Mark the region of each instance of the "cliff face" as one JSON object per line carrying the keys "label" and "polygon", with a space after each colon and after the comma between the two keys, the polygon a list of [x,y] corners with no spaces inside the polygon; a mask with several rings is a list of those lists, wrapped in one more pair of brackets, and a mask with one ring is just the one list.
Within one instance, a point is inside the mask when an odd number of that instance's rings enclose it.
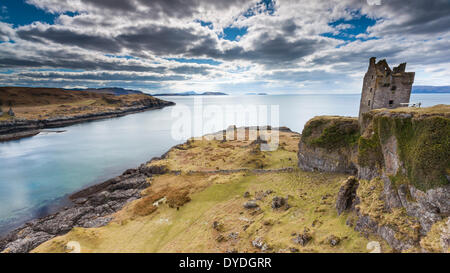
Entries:
{"label": "cliff face", "polygon": [[311,119],[306,125],[299,143],[298,164],[301,169],[309,171],[319,170],[319,171],[355,174],[357,170],[354,159],[357,153],[357,142],[359,135],[359,129],[357,119],[353,118],[330,116],[322,116]]}
{"label": "cliff face", "polygon": [[[325,150],[318,149],[310,139],[311,135],[322,137],[333,127],[340,127],[348,124],[347,118],[334,118],[331,126],[329,117],[318,117],[309,122],[305,127],[299,147],[299,167],[305,170],[318,170],[332,172],[349,172],[352,168],[334,168],[329,166],[353,166],[357,169],[358,186],[347,187],[355,190],[344,197],[353,196],[351,200],[338,200],[341,204],[345,204],[355,212],[356,218],[351,224],[355,224],[355,229],[365,233],[377,234],[388,242],[393,248],[404,251],[447,251],[450,244],[449,227],[446,223],[450,214],[450,106],[439,105],[431,108],[413,109],[408,108],[391,110],[381,109],[365,113],[362,117],[357,143],[348,142],[347,146],[330,146]],[[441,243],[432,244],[435,248],[426,247],[423,242],[430,240],[430,234],[436,225],[443,225],[442,234],[448,234],[443,238],[436,236]],[[342,131],[342,140],[357,136],[350,131]],[[318,123],[327,124],[324,126],[314,126]],[[333,162],[328,165],[323,162]]]}

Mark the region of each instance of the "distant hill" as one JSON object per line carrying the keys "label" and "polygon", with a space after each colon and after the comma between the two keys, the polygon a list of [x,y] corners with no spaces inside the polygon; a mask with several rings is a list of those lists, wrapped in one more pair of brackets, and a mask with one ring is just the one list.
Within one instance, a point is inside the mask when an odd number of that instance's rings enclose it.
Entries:
{"label": "distant hill", "polygon": [[120,95],[137,94],[144,94],[142,91],[126,89],[122,88],[111,87],[109,88],[97,88],[77,89],[69,89],[67,90],[78,91],[85,91],[97,93],[106,94]]}
{"label": "distant hill", "polygon": [[173,93],[162,93],[152,95],[154,96],[200,96],[217,95],[228,95],[228,94],[220,92],[208,92],[198,93],[194,91],[187,91],[189,92]]}
{"label": "distant hill", "polygon": [[424,86],[416,85],[418,86],[413,86],[412,91],[412,93],[450,93],[450,86]]}

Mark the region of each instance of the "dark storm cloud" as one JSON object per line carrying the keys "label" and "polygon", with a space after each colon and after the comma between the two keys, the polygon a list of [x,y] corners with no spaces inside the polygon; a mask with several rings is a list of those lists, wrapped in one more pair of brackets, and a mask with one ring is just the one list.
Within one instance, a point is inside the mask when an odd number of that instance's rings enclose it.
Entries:
{"label": "dark storm cloud", "polygon": [[94,72],[82,73],[75,73],[53,72],[31,72],[27,73],[19,73],[18,76],[21,77],[26,77],[38,79],[57,79],[80,80],[87,80],[110,81],[166,81],[185,80],[189,78],[183,76],[177,75],[169,75],[165,76],[155,75],[142,75],[135,73],[118,73],[104,72],[98,73]]}
{"label": "dark storm cloud", "polygon": [[82,47],[86,49],[90,49],[112,53],[120,52],[121,48],[119,44],[115,40],[108,37],[103,37],[98,35],[94,35],[83,33],[68,29],[57,28],[52,26],[45,29],[38,27],[28,27],[19,29],[16,33],[20,39],[34,42],[45,43],[48,41],[59,44]]}
{"label": "dark storm cloud", "polygon": [[206,57],[227,60],[245,60],[270,66],[285,65],[289,63],[292,63],[321,49],[330,43],[324,39],[319,38],[315,39],[311,38],[305,38],[292,41],[288,40],[284,35],[278,35],[274,37],[270,37],[267,33],[263,33],[255,42],[253,48],[246,50],[242,47],[238,46],[222,51],[215,47],[215,41],[206,39],[199,45],[189,50],[188,55],[192,57]]}
{"label": "dark storm cloud", "polygon": [[120,44],[128,49],[135,51],[148,50],[158,55],[177,54],[181,54],[187,52],[190,45],[204,38],[205,37],[194,34],[194,29],[190,28],[177,28],[165,26],[148,26],[142,27],[127,28],[124,33],[115,37],[115,43]]}
{"label": "dark storm cloud", "polygon": [[164,73],[167,71],[167,67],[162,65],[156,66],[150,66],[145,63],[136,63],[122,62],[104,58],[105,59],[94,59],[82,54],[68,52],[64,50],[51,51],[47,51],[36,51],[34,56],[19,56],[0,52],[0,68],[18,68],[22,67],[37,68],[53,68],[58,69],[63,68],[77,70],[97,70],[120,71],[150,72],[159,73]]}
{"label": "dark storm cloud", "polygon": [[[272,37],[266,32],[259,36],[252,49],[246,50],[237,45],[230,49],[221,50],[217,41],[213,36],[204,33],[198,34],[191,27],[180,28],[165,26],[146,26],[144,27],[132,27],[125,29],[123,33],[111,38],[79,33],[68,29],[59,29],[52,26],[45,29],[38,27],[29,27],[17,31],[18,36],[22,39],[35,42],[46,43],[47,41],[110,53],[117,53],[124,49],[134,52],[137,57],[143,51],[150,51],[154,54],[161,56],[170,55],[184,55],[192,57],[203,57],[227,60],[245,60],[270,65],[292,62],[298,59],[311,54],[329,44],[325,39],[302,38],[292,41],[288,40],[285,34]],[[292,31],[292,24],[285,31]]]}
{"label": "dark storm cloud", "polygon": [[378,34],[397,34],[401,33],[402,35],[409,34],[435,34],[448,32],[450,25],[450,0],[435,0],[431,1],[415,0],[406,1],[400,0],[392,0],[390,1],[382,1],[381,6],[372,6],[368,7],[369,12],[373,12],[377,17],[390,16],[390,20],[382,23],[381,25],[374,27]]}
{"label": "dark storm cloud", "polygon": [[187,74],[185,75],[194,74],[207,75],[211,72],[208,71],[212,69],[211,68],[203,66],[190,66],[184,65],[179,67],[171,68],[170,71],[171,71],[178,74]]}
{"label": "dark storm cloud", "polygon": [[79,0],[80,4],[75,6],[71,0],[28,0],[29,4],[33,4],[38,7],[52,11],[90,11],[94,10],[101,11],[106,14],[123,15],[128,15],[132,14],[135,16],[156,19],[164,19],[169,17],[174,18],[182,18],[191,17],[201,12],[201,8],[212,10],[226,10],[238,6],[243,6],[252,2],[256,3],[256,0],[172,0]]}

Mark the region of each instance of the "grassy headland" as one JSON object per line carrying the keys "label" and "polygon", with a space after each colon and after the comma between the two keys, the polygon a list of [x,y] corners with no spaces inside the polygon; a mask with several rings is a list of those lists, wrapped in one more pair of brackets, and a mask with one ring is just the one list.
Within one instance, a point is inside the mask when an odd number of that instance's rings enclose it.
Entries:
{"label": "grassy headland", "polygon": [[[104,227],[96,228],[75,228],[66,235],[57,237],[37,247],[33,252],[67,252],[66,246],[69,241],[76,241],[80,243],[82,252],[257,252],[367,252],[366,245],[373,237],[365,238],[346,224],[346,215],[337,216],[335,207],[336,195],[346,175],[299,171],[296,167],[299,133],[280,131],[280,145],[276,151],[260,151],[258,143],[248,140],[226,140],[192,139],[170,150],[165,159],[153,161],[148,165],[163,167],[167,173],[149,178],[150,186],[141,192],[142,198],[131,202],[114,215],[114,220]],[[243,207],[249,202],[253,202],[257,205],[253,208]],[[273,205],[281,198],[285,201],[281,206]],[[303,235],[310,239],[300,242],[298,238]],[[383,251],[390,251],[389,247],[382,242]]]}

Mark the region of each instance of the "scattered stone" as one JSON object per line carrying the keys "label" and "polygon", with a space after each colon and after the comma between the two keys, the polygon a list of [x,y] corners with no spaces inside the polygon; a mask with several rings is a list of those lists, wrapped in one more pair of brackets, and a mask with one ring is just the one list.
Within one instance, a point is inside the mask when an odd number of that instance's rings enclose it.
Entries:
{"label": "scattered stone", "polygon": [[237,232],[232,232],[228,234],[228,239],[237,240],[239,237],[239,233]]}
{"label": "scattered stone", "polygon": [[334,235],[329,235],[331,236],[327,237],[326,242],[332,246],[335,246],[339,244],[341,240],[340,238]]}
{"label": "scattered stone", "polygon": [[217,221],[214,221],[212,225],[213,229],[215,229],[217,231],[222,231],[223,229],[223,224]]}
{"label": "scattered stone", "polygon": [[290,247],[289,250],[291,253],[298,253],[299,251],[299,249],[294,247]]}
{"label": "scattered stone", "polygon": [[305,246],[312,238],[312,237],[309,232],[309,229],[305,228],[304,232],[303,233],[298,235],[293,239],[292,240],[294,243],[299,244],[303,246]]}
{"label": "scattered stone", "polygon": [[244,198],[249,198],[250,196],[250,194],[247,190],[244,194]]}
{"label": "scattered stone", "polygon": [[252,241],[252,245],[257,248],[263,250],[261,251],[265,251],[269,250],[269,246],[264,241],[261,237],[257,237],[256,239]]}
{"label": "scattered stone", "polygon": [[12,109],[11,106],[8,112],[8,115],[12,117],[16,116],[15,115],[15,114]]}
{"label": "scattered stone", "polygon": [[234,249],[227,249],[226,253],[238,253],[237,249],[233,248]]}
{"label": "scattered stone", "polygon": [[379,242],[377,241],[371,241],[367,244],[366,248],[367,250],[371,250],[370,253],[381,253],[381,246]]}
{"label": "scattered stone", "polygon": [[247,224],[242,227],[244,231],[248,229],[249,225]]}
{"label": "scattered stone", "polygon": [[264,224],[262,225],[269,226],[273,225],[272,221],[268,220],[266,220],[262,223]]}
{"label": "scattered stone", "polygon": [[283,206],[287,204],[287,202],[285,198],[279,197],[277,196],[272,199],[272,208],[275,209],[281,208]]}
{"label": "scattered stone", "polygon": [[248,201],[244,203],[243,207],[246,209],[252,209],[257,208],[260,206],[254,201]]}

